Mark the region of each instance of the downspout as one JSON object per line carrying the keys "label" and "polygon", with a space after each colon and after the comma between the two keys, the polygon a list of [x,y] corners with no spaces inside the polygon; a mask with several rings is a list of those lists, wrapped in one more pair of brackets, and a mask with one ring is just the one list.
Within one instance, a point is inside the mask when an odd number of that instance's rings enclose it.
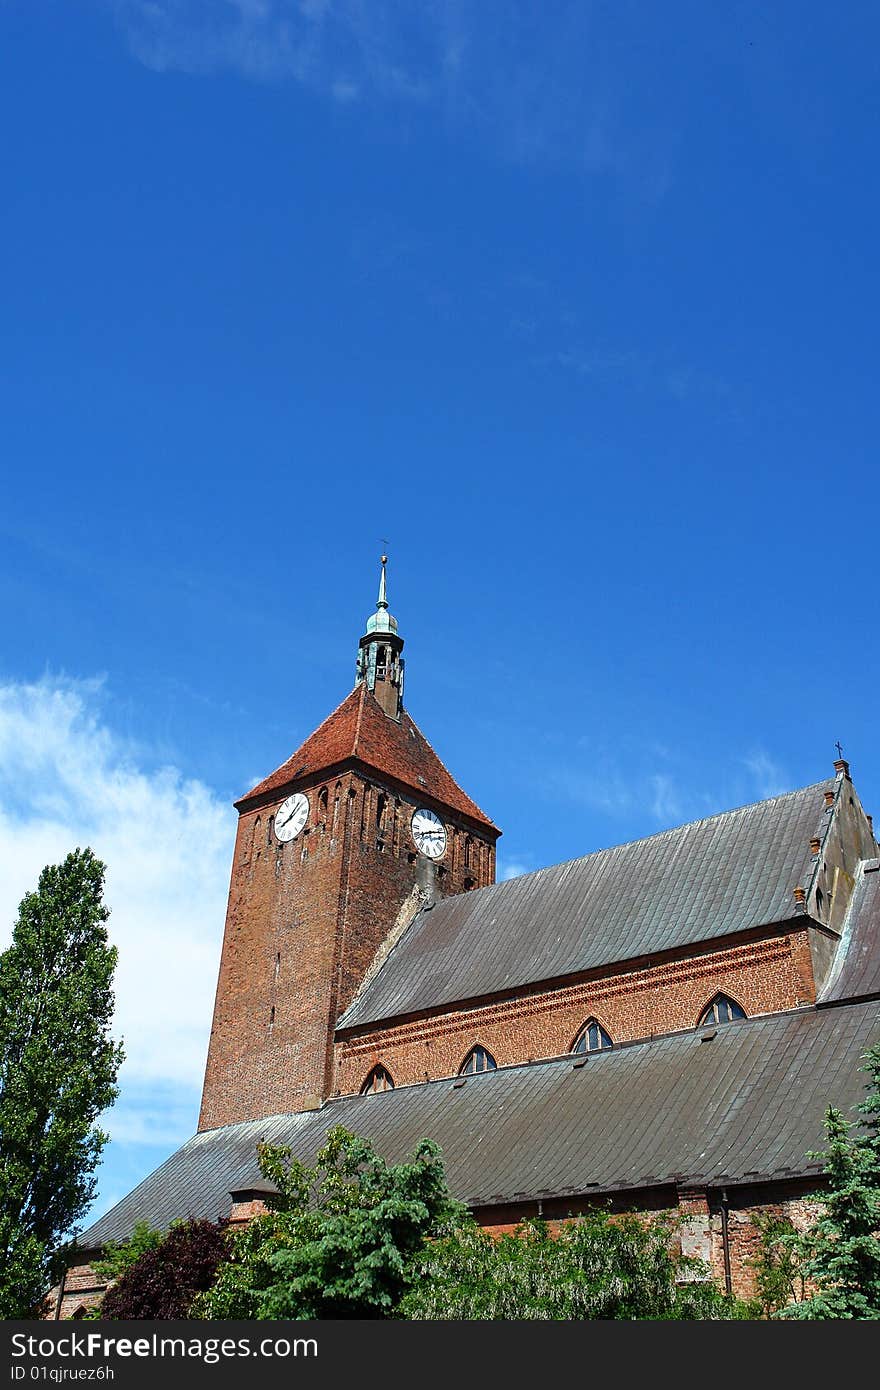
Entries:
{"label": "downspout", "polygon": [[61,1311],[66,1285],[66,1279],[68,1270],[65,1262],[61,1275],[54,1313],[54,1320],[60,1320],[61,1315]]}
{"label": "downspout", "polygon": [[721,1225],[724,1269],[725,1291],[728,1296],[732,1294],[732,1285],[729,1232],[728,1213],[729,1208],[727,1192],[725,1188],[721,1194]]}

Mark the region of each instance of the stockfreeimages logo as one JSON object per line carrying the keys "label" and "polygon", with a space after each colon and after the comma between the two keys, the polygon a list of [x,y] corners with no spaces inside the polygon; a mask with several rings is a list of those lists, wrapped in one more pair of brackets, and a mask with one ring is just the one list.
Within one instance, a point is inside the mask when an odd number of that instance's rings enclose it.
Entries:
{"label": "stockfreeimages logo", "polygon": [[[15,1332],[11,1338],[12,1380],[41,1379],[43,1368],[33,1363],[58,1358],[77,1360],[106,1361],[115,1358],[198,1360],[210,1365],[226,1359],[245,1358],[261,1358],[318,1357],[318,1344],[315,1338],[294,1338],[166,1337],[156,1333],[140,1337],[111,1336],[97,1331],[50,1338]],[[86,1367],[70,1368],[71,1374],[57,1379],[87,1379]],[[95,1368],[95,1379],[112,1379],[112,1367]]]}

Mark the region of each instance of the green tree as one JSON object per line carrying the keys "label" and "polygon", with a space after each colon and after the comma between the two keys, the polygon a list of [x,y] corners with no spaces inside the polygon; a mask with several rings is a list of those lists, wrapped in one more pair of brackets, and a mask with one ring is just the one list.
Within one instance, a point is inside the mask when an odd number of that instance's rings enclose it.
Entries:
{"label": "green tree", "polygon": [[661,1219],[646,1221],[632,1214],[616,1215],[601,1209],[561,1225],[554,1235],[544,1221],[530,1221],[496,1239],[470,1219],[458,1222],[424,1250],[418,1275],[399,1306],[399,1316],[417,1320],[458,1320],[729,1319],[749,1316],[748,1307],[722,1294],[702,1264],[674,1252],[672,1222]]}
{"label": "green tree", "polygon": [[135,1224],[131,1235],[127,1241],[118,1243],[110,1242],[103,1248],[102,1257],[94,1262],[94,1269],[99,1278],[109,1281],[117,1280],[149,1250],[155,1249],[163,1240],[162,1233],[150,1227],[149,1222],[141,1221]]}
{"label": "green tree", "polygon": [[865,1117],[862,1122],[863,1132],[862,1145],[867,1154],[868,1168],[874,1185],[880,1187],[880,1043],[863,1054],[863,1070],[870,1078],[866,1097],[856,1108],[858,1113]]}
{"label": "green tree", "polygon": [[191,1314],[204,1318],[243,1319],[283,1318],[304,1319],[390,1317],[411,1282],[426,1237],[433,1236],[458,1208],[449,1195],[439,1148],[429,1140],[421,1140],[409,1162],[390,1165],[378,1155],[369,1142],[338,1125],[330,1130],[312,1168],[301,1163],[284,1147],[258,1146],[260,1170],[279,1190],[269,1200],[272,1208],[232,1237],[228,1262],[220,1267],[213,1288],[196,1300]]}
{"label": "green tree", "polygon": [[[880,1318],[880,1195],[877,1164],[876,1129],[866,1138],[851,1134],[854,1127],[839,1110],[829,1106],[825,1121],[827,1147],[824,1154],[810,1155],[824,1158],[827,1188],[814,1196],[822,1211],[817,1221],[805,1232],[791,1239],[801,1274],[812,1292],[810,1296],[783,1309],[782,1317],[807,1320]],[[876,1090],[858,1109],[870,1116],[875,1115],[877,1068],[875,1051],[872,1067]]]}
{"label": "green tree", "polygon": [[93,1200],[96,1182],[94,1174],[107,1136],[94,1124],[99,1114],[114,1101],[122,1049],[108,1036],[113,1007],[112,980],[117,953],[108,943],[105,923],[109,913],[103,902],[104,866],[89,849],[75,850],[61,864],[44,868],[36,891],[27,894],[21,904],[10,947],[0,955],[0,1318],[28,1317],[50,1283],[57,1261],[59,1243]]}

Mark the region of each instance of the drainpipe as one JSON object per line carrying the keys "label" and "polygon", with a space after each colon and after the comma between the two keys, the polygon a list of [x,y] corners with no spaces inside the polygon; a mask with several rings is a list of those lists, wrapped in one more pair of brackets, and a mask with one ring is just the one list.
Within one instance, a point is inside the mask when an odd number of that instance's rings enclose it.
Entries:
{"label": "drainpipe", "polygon": [[59,1288],[54,1313],[54,1320],[60,1320],[62,1304],[65,1291],[67,1272],[67,1265],[65,1264],[60,1277]]}
{"label": "drainpipe", "polygon": [[728,1216],[729,1206],[726,1188],[721,1195],[721,1221],[724,1267],[725,1289],[727,1295],[732,1295],[732,1284]]}

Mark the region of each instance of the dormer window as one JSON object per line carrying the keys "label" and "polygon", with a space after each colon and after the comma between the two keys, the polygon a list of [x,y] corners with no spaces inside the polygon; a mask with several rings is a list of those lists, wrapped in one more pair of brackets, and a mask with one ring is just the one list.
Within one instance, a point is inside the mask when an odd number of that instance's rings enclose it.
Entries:
{"label": "dormer window", "polygon": [[698,1026],[715,1023],[724,1023],[735,1020],[747,1018],[746,1013],[738,1003],[724,993],[718,993],[705,1009],[699,1020]]}
{"label": "dormer window", "polygon": [[377,1065],[371,1071],[365,1080],[360,1090],[361,1095],[394,1089],[394,1082],[389,1072],[381,1065]]}
{"label": "dormer window", "polygon": [[602,1048],[613,1047],[612,1038],[595,1019],[587,1019],[576,1039],[571,1052],[601,1052]]}
{"label": "dormer window", "polygon": [[496,1060],[489,1051],[481,1046],[475,1046],[467,1055],[459,1069],[459,1075],[475,1074],[492,1070],[497,1068]]}
{"label": "dormer window", "polygon": [[578,1035],[572,1048],[572,1052],[582,1054],[611,1048],[613,1044],[611,1037],[595,1018],[591,1018],[583,1026]]}

